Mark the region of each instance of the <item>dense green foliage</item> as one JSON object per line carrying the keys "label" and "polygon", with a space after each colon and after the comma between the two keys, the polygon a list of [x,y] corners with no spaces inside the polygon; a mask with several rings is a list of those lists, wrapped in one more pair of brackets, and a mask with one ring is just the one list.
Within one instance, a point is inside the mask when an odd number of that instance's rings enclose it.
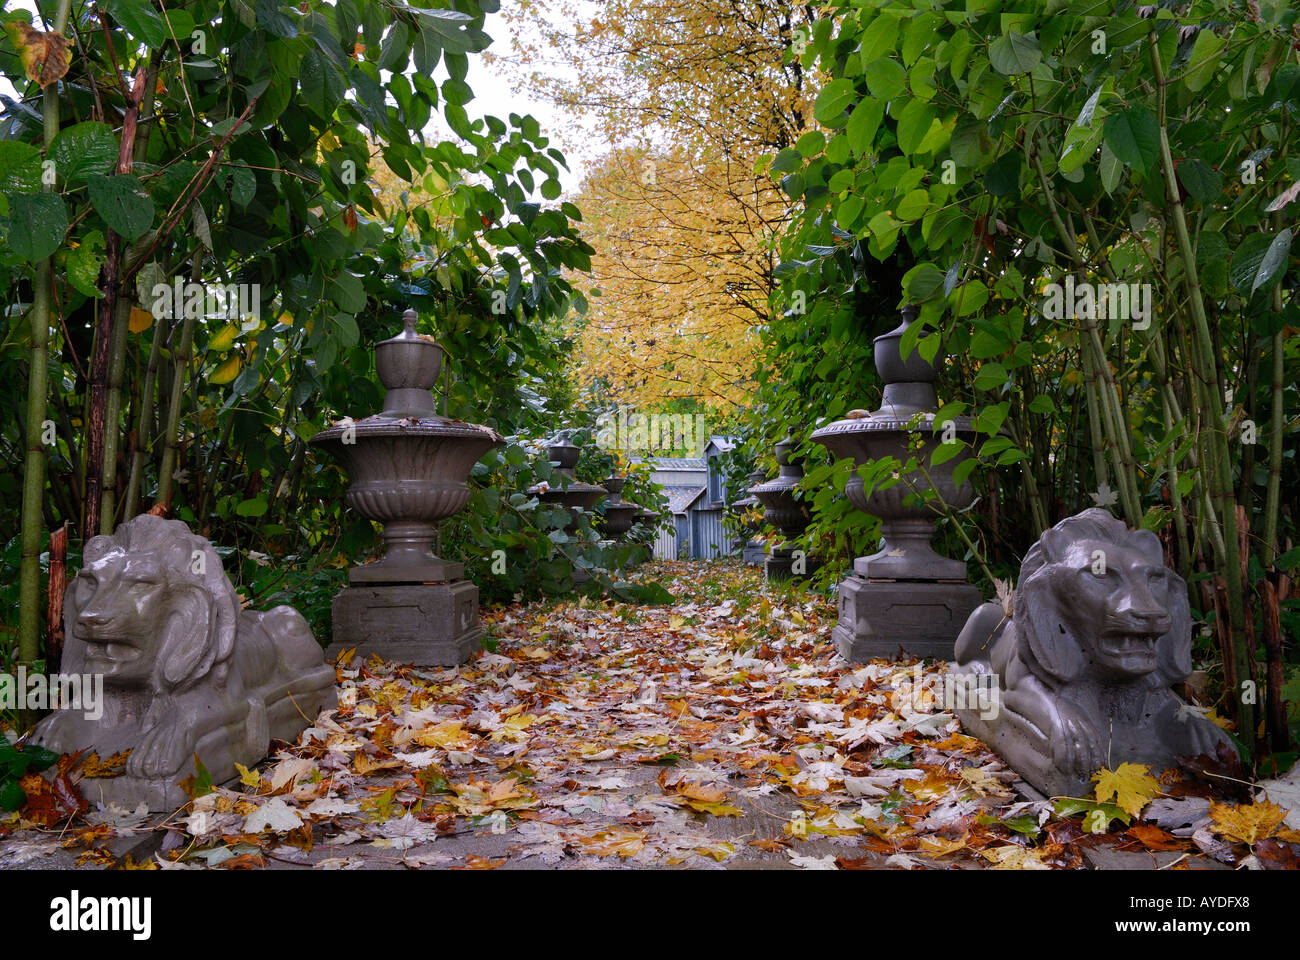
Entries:
{"label": "dense green foliage", "polygon": [[[512,442],[476,467],[471,510],[445,531],[443,550],[481,570],[489,597],[564,587],[577,547],[555,538],[557,520],[528,505],[522,491],[550,470],[520,444],[549,436],[576,402],[564,374],[569,347],[558,320],[587,304],[569,278],[589,268],[592,249],[578,235],[579,210],[559,199],[562,158],[530,116],[469,118],[468,58],[489,45],[483,24],[497,0],[450,0],[417,7],[389,0],[308,0],[293,7],[278,0],[195,0],[162,6],[149,0],[119,0],[99,5],[42,3],[40,16],[6,10],[0,69],[20,94],[6,101],[0,132],[0,401],[19,414],[0,425],[0,578],[11,631],[23,566],[22,651],[10,631],[0,641],[2,654],[33,659],[44,612],[36,563],[52,529],[72,526],[71,566],[85,538],[160,502],[218,545],[237,584],[254,603],[292,599],[322,630],[343,571],[376,543],[372,526],[344,507],[345,475],[306,442],[333,419],[378,412],[383,395],[373,371],[373,345],[399,331],[401,311],[410,305],[448,353],[446,413],[495,428]],[[71,37],[62,81],[37,83],[23,61],[46,31]],[[191,281],[230,289],[192,310],[167,310],[158,291]],[[486,572],[497,547],[517,550],[506,582]],[[520,557],[560,565],[531,569]],[[20,500],[28,505],[18,537]]]}
{"label": "dense green foliage", "polygon": [[[992,575],[1013,578],[1022,552],[1053,522],[1097,502],[1162,535],[1170,560],[1192,583],[1194,604],[1216,643],[1201,650],[1221,671],[1224,709],[1253,730],[1256,702],[1280,711],[1281,682],[1266,682],[1264,619],[1300,554],[1293,549],[1299,513],[1295,418],[1300,411],[1295,254],[1291,244],[1300,161],[1291,156],[1300,101],[1300,66],[1291,36],[1297,12],[1284,3],[1198,2],[1142,7],[1126,2],[826,4],[815,27],[790,54],[826,75],[814,109],[820,127],[768,161],[799,212],[782,241],[782,322],[770,325],[758,413],[769,442],[792,425],[798,433],[880,399],[869,340],[897,325],[898,307],[917,302],[921,316],[902,346],[933,359],[944,346],[938,421],[971,414],[981,435],[967,467],[981,499],[965,516],[936,505],[950,552],[984,562]],[[807,541],[837,562],[825,574],[833,579],[861,544],[862,521],[836,496],[852,470],[843,463],[810,468],[806,495],[820,509]],[[1150,284],[1150,319],[1080,310],[1053,318],[1045,294],[1068,276],[1080,283]],[[1280,616],[1294,638],[1300,613],[1289,599]],[[890,482],[890,468],[867,468],[868,484]],[[1270,714],[1275,745],[1287,738]],[[808,444],[811,462],[825,462],[824,452]]]}

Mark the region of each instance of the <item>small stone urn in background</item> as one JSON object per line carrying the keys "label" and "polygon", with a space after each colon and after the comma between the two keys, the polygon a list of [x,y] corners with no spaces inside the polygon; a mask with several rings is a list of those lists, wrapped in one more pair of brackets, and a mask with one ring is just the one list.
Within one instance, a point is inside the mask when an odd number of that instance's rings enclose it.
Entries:
{"label": "small stone urn in background", "polygon": [[778,580],[805,575],[813,569],[811,561],[801,554],[796,557],[797,550],[789,541],[797,539],[808,527],[810,519],[806,506],[793,495],[804,477],[801,461],[791,459],[790,454],[795,442],[790,435],[774,446],[780,473],[775,479],[753,486],[750,491],[765,507],[764,520],[779,529],[785,540],[774,546],[764,565],[765,579]]}
{"label": "small stone urn in background", "polygon": [[621,541],[631,528],[640,509],[638,505],[622,500],[622,491],[626,483],[626,477],[611,476],[602,481],[602,486],[608,491],[609,497],[603,505],[604,513],[600,531],[610,540]]}
{"label": "small stone urn in background", "polygon": [[443,366],[443,350],[436,342],[415,332],[416,312],[408,309],[403,316],[404,331],[375,347],[376,371],[386,390],[383,412],[356,422],[339,422],[316,434],[310,442],[338,459],[351,479],[346,502],[363,517],[383,524],[384,555],[377,561],[350,568],[348,585],[332,601],[334,641],[327,653],[336,654],[355,645],[358,655],[377,654],[385,659],[420,665],[453,665],[465,662],[477,649],[483,632],[478,615],[478,588],[464,577],[464,564],[437,558],[431,550],[441,521],[465,508],[471,494],[466,480],[477,459],[505,441],[491,429],[438,416],[432,392]]}
{"label": "small stone urn in background", "polygon": [[752,538],[760,527],[754,509],[762,504],[753,492],[754,487],[764,482],[765,476],[761,470],[756,470],[748,476],[748,496],[732,503],[731,508],[738,521],[741,534],[746,540],[742,551],[742,564],[749,566],[757,566],[763,563],[765,554],[763,542]]}
{"label": "small stone urn in background", "polygon": [[[542,502],[566,507],[570,514],[570,520],[563,529],[571,536],[577,536],[581,517],[585,514],[591,514],[596,503],[609,492],[604,487],[579,481],[576,477],[575,469],[580,455],[580,448],[563,438],[547,447],[548,459],[553,467],[552,482],[529,487],[526,492],[530,495],[537,496]],[[578,584],[587,582],[591,578],[586,570],[575,565],[573,572],[573,583]]]}
{"label": "small stone urn in background", "polygon": [[[942,557],[929,546],[934,532],[935,508],[909,495],[928,486],[924,472],[919,469],[903,475],[899,483],[868,495],[856,474],[846,487],[846,496],[857,509],[880,518],[882,539],[878,553],[855,559],[852,574],[839,585],[839,620],[832,633],[841,656],[859,662],[876,657],[892,657],[901,652],[913,656],[952,659],[954,643],[968,616],[982,599],[977,589],[967,582],[965,562]],[[934,467],[930,459],[944,437],[935,435],[933,420],[938,404],[934,386],[942,353],[930,364],[915,350],[903,361],[898,343],[915,316],[914,307],[903,310],[903,324],[875,340],[875,366],[885,384],[882,408],[868,414],[836,421],[814,432],[811,439],[827,447],[836,458],[851,457],[858,466],[890,456],[904,463],[912,454],[908,443],[915,432],[924,438],[915,455],[924,466],[945,504],[954,509],[964,509],[974,501],[969,482],[956,487],[952,477],[955,467],[969,455],[968,445],[975,437],[969,417],[954,418],[953,436],[968,446],[961,453]]]}
{"label": "small stone urn in background", "polygon": [[571,536],[576,534],[581,516],[585,513],[590,514],[596,503],[608,494],[606,488],[577,480],[575,470],[580,454],[579,448],[566,439],[561,439],[547,447],[547,457],[553,467],[552,482],[529,487],[526,492],[530,495],[536,496],[543,502],[565,507],[570,511],[571,519],[564,529]]}

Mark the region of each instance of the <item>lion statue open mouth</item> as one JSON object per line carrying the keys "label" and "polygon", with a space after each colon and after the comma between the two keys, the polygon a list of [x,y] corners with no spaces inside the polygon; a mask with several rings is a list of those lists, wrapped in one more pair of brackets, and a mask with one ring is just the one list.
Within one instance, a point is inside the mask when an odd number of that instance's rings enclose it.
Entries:
{"label": "lion statue open mouth", "polygon": [[1171,687],[1190,675],[1192,626],[1185,581],[1164,565],[1158,538],[1149,531],[1132,531],[1105,510],[1090,508],[1046,531],[1024,558],[1014,596],[1013,617],[1007,618],[1000,603],[986,603],[972,613],[956,642],[956,673],[992,674],[997,681],[995,704],[956,711],[964,727],[995,750],[1029,783],[1049,796],[1089,796],[1092,773],[1127,762],[1148,764],[1154,771],[1175,765],[1177,756],[1215,754],[1219,742],[1230,742],[1226,733],[1178,697]]}
{"label": "lion statue open mouth", "polygon": [[130,750],[122,776],[84,779],[81,787],[90,801],[134,806],[144,799],[151,809],[173,809],[188,799],[178,783],[193,773],[196,753],[216,784],[236,776],[235,762],[249,767],[265,757],[273,739],[292,741],[323,709],[335,705],[335,674],[301,614],[284,605],[265,612],[241,611],[239,599],[212,545],[179,522],[144,514],[120,526],[113,535],[93,537],[85,546],[83,567],[66,588],[64,611],[66,643],[62,672],[100,675],[104,678],[103,716],[94,721],[73,707],[62,708],[38,723],[32,741],[60,753],[92,749],[101,759]]}

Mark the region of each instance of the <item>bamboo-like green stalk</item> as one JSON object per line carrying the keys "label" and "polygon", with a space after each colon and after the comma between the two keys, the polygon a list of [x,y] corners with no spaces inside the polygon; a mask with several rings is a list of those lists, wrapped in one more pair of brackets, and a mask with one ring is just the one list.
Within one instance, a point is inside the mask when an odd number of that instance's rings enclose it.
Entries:
{"label": "bamboo-like green stalk", "polygon": [[[1086,353],[1091,347],[1094,373],[1101,383],[1095,383],[1089,398],[1100,400],[1100,416],[1111,443],[1112,458],[1121,505],[1129,523],[1134,526],[1140,525],[1142,517],[1136,482],[1136,468],[1129,439],[1127,421],[1124,417],[1117,386],[1111,373],[1095,320],[1090,319],[1082,329],[1083,337],[1082,350]],[[1071,229],[1064,220],[1045,172],[1037,149],[1031,149],[1031,158],[1054,225],[1076,269],[1082,273],[1087,267]]]}
{"label": "bamboo-like green stalk", "polygon": [[102,483],[99,534],[111,534],[115,526],[118,441],[120,436],[119,421],[121,414],[121,388],[125,364],[131,304],[130,297],[121,295],[116,308],[111,340],[105,414],[105,427],[101,471]]}
{"label": "bamboo-like green stalk", "polygon": [[[47,460],[47,453],[43,440],[48,388],[48,339],[52,313],[53,270],[51,257],[36,263],[33,300],[30,312],[31,341],[20,545],[18,658],[21,664],[31,664],[39,657],[41,648],[40,624],[42,619],[40,553]],[[58,85],[55,81],[44,88],[42,98],[43,138],[47,152],[59,130],[60,114]],[[59,0],[52,30],[60,35],[66,31],[72,0]]]}
{"label": "bamboo-like green stalk", "polygon": [[[181,340],[176,352],[164,434],[164,444],[159,467],[158,489],[156,501],[170,510],[172,493],[173,473],[175,467],[181,404],[183,388],[190,371],[193,334],[195,323],[195,312],[187,311],[182,325]],[[198,282],[202,261],[201,247],[194,252],[191,273],[191,282]]]}
{"label": "bamboo-like green stalk", "polygon": [[1085,404],[1088,413],[1090,445],[1096,481],[1099,487],[1105,480],[1107,473],[1104,444],[1096,394],[1096,374],[1090,352],[1080,344],[1080,356],[1084,368]]}
{"label": "bamboo-like green stalk", "polygon": [[[1283,451],[1283,437],[1284,415],[1283,401],[1284,349],[1283,335],[1280,329],[1272,338],[1271,401],[1269,439],[1269,473],[1265,499],[1262,537],[1263,565],[1269,567],[1275,561]],[[1281,290],[1279,286],[1275,291],[1275,304],[1280,308]]]}
{"label": "bamboo-like green stalk", "polygon": [[[1211,430],[1207,432],[1207,452],[1212,454],[1214,462],[1205,464],[1210,471],[1212,499],[1217,503],[1223,551],[1219,565],[1226,584],[1234,673],[1239,679],[1251,676],[1250,663],[1243,638],[1244,624],[1243,589],[1239,559],[1236,503],[1230,501],[1233,491],[1222,390],[1219,379],[1213,343],[1201,290],[1196,259],[1178,186],[1167,130],[1167,82],[1160,59],[1157,34],[1152,30],[1148,36],[1158,99],[1157,119],[1160,157],[1180,255],[1183,263],[1190,310],[1201,361],[1197,369],[1202,386],[1203,399],[1211,419]],[[1254,703],[1234,689],[1231,693],[1235,707],[1241,739],[1249,757],[1253,756],[1256,725]]]}
{"label": "bamboo-like green stalk", "polygon": [[160,320],[155,320],[155,326],[138,407],[135,424],[136,443],[132,454],[131,465],[124,500],[123,521],[133,518],[138,511],[140,490],[143,482],[143,468],[146,450],[151,432],[149,427],[153,418],[153,399],[163,333]]}
{"label": "bamboo-like green stalk", "polygon": [[[117,465],[118,443],[121,432],[118,425],[121,412],[121,389],[128,337],[131,306],[134,298],[128,291],[122,291],[117,307],[112,339],[106,407],[104,444],[101,471],[103,486],[101,496],[100,533],[109,534],[114,529],[117,497]],[[138,111],[141,118],[151,108],[154,101],[155,77],[162,50],[155,50],[145,81],[145,94]],[[132,165],[145,159],[153,125],[147,125],[137,134],[132,150]],[[141,247],[131,246],[125,255],[128,262],[145,253]]]}

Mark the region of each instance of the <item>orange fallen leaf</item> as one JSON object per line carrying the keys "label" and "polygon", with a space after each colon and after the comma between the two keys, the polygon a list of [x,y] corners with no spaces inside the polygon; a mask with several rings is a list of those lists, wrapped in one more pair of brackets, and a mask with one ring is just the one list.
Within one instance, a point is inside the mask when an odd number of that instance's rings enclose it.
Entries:
{"label": "orange fallen leaf", "polygon": [[1130,836],[1138,840],[1149,850],[1157,851],[1180,850],[1186,848],[1186,842],[1178,838],[1156,826],[1148,824],[1133,824],[1127,831]]}

